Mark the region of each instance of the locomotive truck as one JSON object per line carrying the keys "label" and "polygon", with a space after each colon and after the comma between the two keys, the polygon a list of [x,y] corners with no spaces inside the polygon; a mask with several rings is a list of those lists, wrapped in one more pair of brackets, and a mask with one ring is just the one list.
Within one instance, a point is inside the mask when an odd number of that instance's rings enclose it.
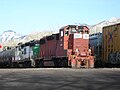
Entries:
{"label": "locomotive truck", "polygon": [[89,28],[86,26],[72,25],[68,25],[61,28],[60,27],[59,33],[54,34],[47,36],[45,36],[39,40],[35,41],[35,40],[22,44],[22,43],[17,46],[12,48],[8,50],[3,50],[5,51],[0,52],[0,64],[7,67],[44,67],[48,66],[49,68],[50,66],[57,67],[67,67],[78,68],[82,67],[89,68],[93,68],[94,66],[94,57],[95,56],[91,55],[91,50],[89,46]]}

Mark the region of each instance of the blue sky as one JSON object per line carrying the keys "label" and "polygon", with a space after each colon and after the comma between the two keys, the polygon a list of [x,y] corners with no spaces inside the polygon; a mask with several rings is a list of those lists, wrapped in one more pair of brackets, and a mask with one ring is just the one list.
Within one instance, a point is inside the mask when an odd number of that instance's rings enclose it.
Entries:
{"label": "blue sky", "polygon": [[0,0],[0,33],[1,33],[6,30],[13,30],[20,33],[24,35],[29,34],[33,32],[44,31],[58,31],[58,27],[59,28],[65,25],[72,24],[80,23],[84,23],[92,25],[104,20],[107,20],[113,17],[115,17],[120,18],[120,0]]}

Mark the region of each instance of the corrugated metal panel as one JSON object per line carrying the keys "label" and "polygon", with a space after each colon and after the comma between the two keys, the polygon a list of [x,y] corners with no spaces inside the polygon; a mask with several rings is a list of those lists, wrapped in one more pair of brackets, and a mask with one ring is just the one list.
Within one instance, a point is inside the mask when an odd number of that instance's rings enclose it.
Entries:
{"label": "corrugated metal panel", "polygon": [[[119,62],[116,58],[116,56],[117,58],[116,53],[119,53],[120,51],[120,23],[118,24],[117,24],[109,26],[103,27],[103,60],[107,63],[115,64],[115,63]],[[112,60],[114,61],[111,61]]]}

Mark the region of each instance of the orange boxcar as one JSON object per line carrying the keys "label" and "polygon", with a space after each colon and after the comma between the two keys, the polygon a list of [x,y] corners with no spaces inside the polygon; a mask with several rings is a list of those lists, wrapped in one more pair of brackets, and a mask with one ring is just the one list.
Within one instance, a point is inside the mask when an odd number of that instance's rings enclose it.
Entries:
{"label": "orange boxcar", "polygon": [[112,25],[104,27],[103,28],[103,62],[107,65],[120,65],[120,23]]}

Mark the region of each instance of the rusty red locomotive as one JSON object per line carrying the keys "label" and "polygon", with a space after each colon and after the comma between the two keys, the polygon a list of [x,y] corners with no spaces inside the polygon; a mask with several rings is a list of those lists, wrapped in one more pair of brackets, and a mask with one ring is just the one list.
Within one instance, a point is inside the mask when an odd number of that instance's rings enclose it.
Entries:
{"label": "rusty red locomotive", "polygon": [[63,67],[67,67],[69,66],[73,68],[78,68],[82,67],[89,68],[93,68],[94,66],[94,56],[91,55],[91,50],[89,46],[89,28],[86,26],[72,25],[68,25],[61,28],[60,27],[59,33],[50,35],[42,38],[40,40],[40,57],[39,62],[41,66],[50,66]]}

